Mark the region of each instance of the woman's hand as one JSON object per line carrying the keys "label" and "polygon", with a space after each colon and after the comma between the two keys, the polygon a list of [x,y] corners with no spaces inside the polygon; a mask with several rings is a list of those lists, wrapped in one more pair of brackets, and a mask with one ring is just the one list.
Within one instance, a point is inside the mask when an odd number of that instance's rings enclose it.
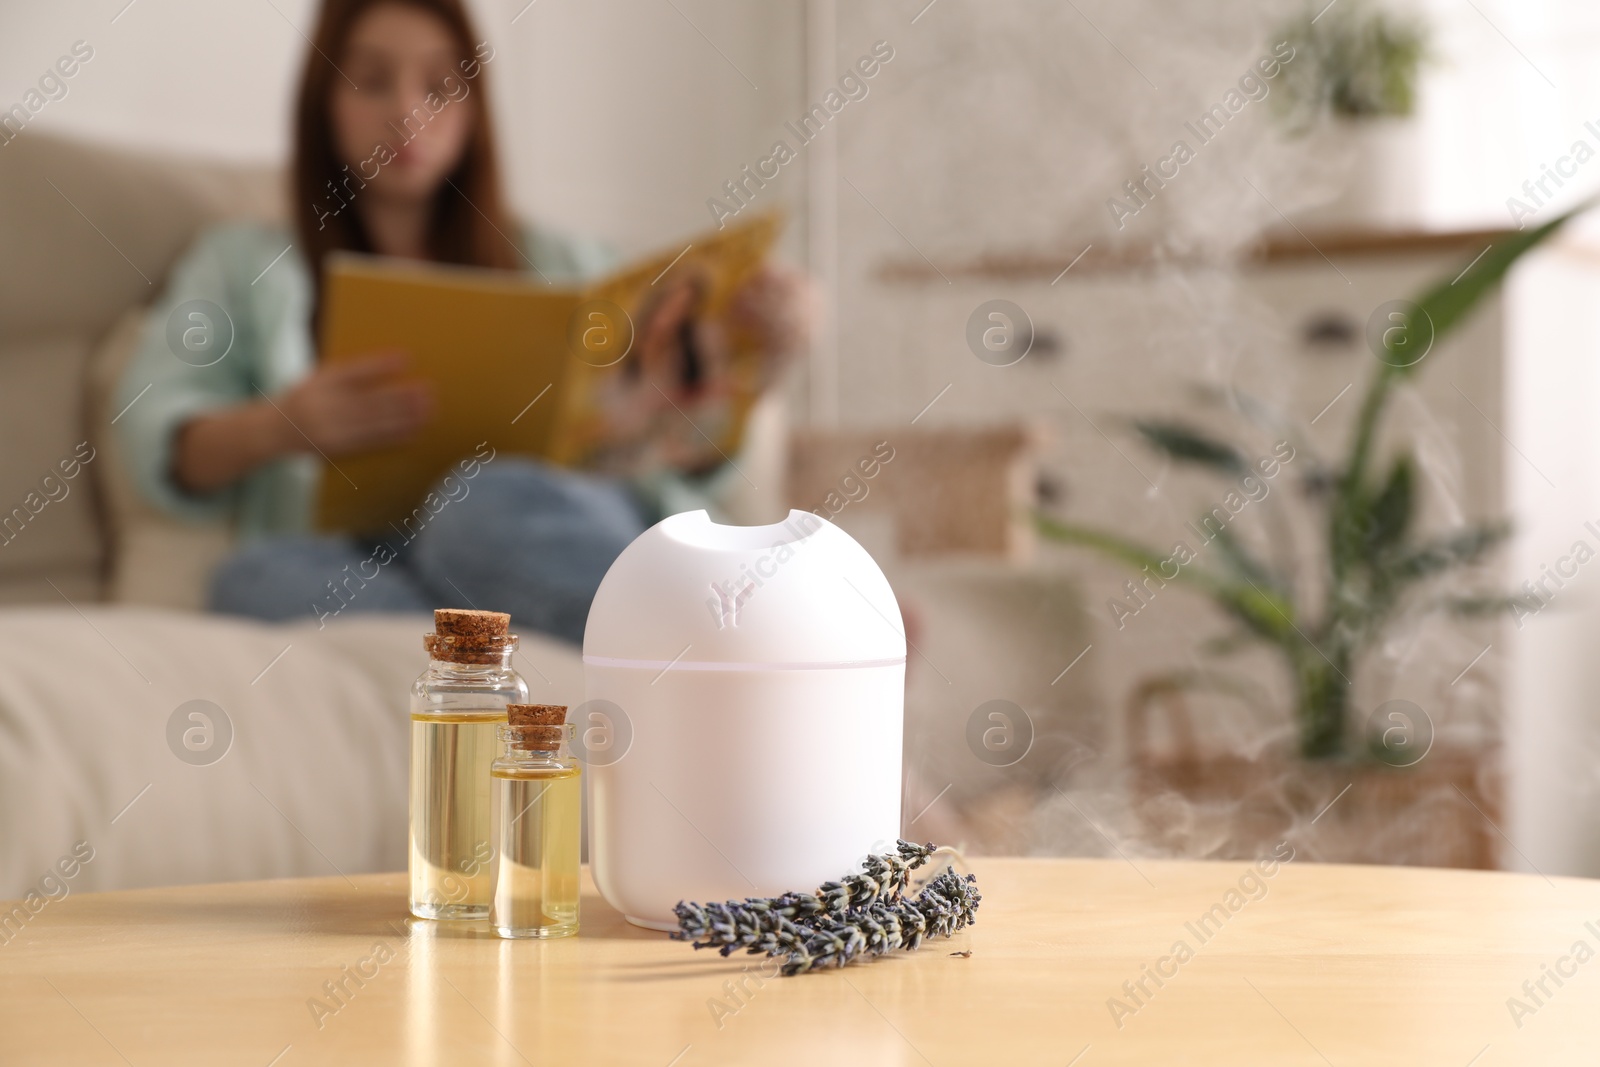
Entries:
{"label": "woman's hand", "polygon": [[204,494],[221,490],[265,464],[291,454],[317,453],[330,458],[399,443],[413,436],[432,415],[433,399],[426,382],[395,380],[406,364],[404,354],[384,353],[337,365],[319,368],[275,401],[265,398],[197,416],[180,427],[175,444],[172,475],[177,485],[189,493]]}
{"label": "woman's hand", "polygon": [[779,378],[788,361],[808,344],[817,304],[813,288],[803,273],[771,264],[763,266],[734,294],[726,316],[703,318],[704,280],[689,274],[667,284],[640,312],[634,349],[628,365],[608,382],[603,393],[605,463],[622,470],[659,467],[696,471],[717,465],[726,459],[706,439],[721,432],[734,382],[731,370],[731,345],[754,346],[759,352],[757,387],[764,390]]}
{"label": "woman's hand", "polygon": [[297,442],[302,450],[313,450],[330,457],[372,450],[406,441],[422,428],[432,413],[433,399],[427,382],[396,379],[407,363],[403,353],[384,353],[319,369],[286,392],[279,406],[299,442],[285,439],[292,450]]}
{"label": "woman's hand", "polygon": [[763,364],[762,387],[778,377],[786,362],[810,343],[812,328],[819,314],[819,302],[814,287],[804,273],[782,265],[768,263],[763,266],[735,295],[731,310],[732,323],[755,334],[766,359]]}

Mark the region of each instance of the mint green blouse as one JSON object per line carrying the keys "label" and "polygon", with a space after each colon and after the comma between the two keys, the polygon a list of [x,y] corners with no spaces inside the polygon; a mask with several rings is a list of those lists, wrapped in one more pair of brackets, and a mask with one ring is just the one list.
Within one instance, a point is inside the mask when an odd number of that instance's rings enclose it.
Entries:
{"label": "mint green blouse", "polygon": [[[174,269],[162,297],[149,312],[140,345],[123,372],[118,389],[116,426],[125,464],[144,497],[172,516],[199,522],[229,522],[242,537],[309,531],[322,461],[317,456],[297,455],[270,463],[223,490],[205,495],[186,494],[172,480],[174,438],[181,425],[202,412],[278,394],[311,372],[316,359],[310,331],[312,288],[308,269],[286,228],[255,224],[227,224],[205,232]],[[615,258],[600,244],[566,238],[536,228],[524,231],[522,253],[538,272],[555,284],[576,283],[595,276],[613,264]],[[225,353],[191,354],[180,341],[184,329],[202,328],[181,309],[191,301],[207,301],[221,308],[231,323],[232,343]],[[683,479],[658,479],[637,488],[662,513],[708,505],[700,486]],[[218,340],[228,324],[216,324]]]}

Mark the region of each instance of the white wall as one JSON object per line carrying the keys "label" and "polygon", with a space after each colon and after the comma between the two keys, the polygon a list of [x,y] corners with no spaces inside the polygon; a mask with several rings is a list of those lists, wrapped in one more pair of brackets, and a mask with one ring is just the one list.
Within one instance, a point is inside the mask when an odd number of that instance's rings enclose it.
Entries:
{"label": "white wall", "polygon": [[[526,0],[495,0],[503,15],[505,59],[496,88],[506,118],[507,148],[520,208],[543,218],[580,220],[589,229],[624,245],[667,243],[712,224],[705,202],[744,166],[764,154],[786,119],[799,112],[803,54],[801,4],[796,0],[765,0],[757,5],[730,0],[586,0],[582,3],[540,0],[510,24]],[[803,176],[786,172],[762,196],[784,197],[800,208]]]}
{"label": "white wall", "polygon": [[78,39],[87,42],[96,54],[69,83],[69,95],[48,105],[34,120],[33,128],[156,151],[179,151],[241,160],[280,160],[287,144],[290,99],[305,45],[294,26],[308,27],[312,0],[278,0],[227,4],[192,0],[138,0],[124,11],[125,0],[96,0],[70,4],[10,4],[0,7],[0,106],[9,107]]}
{"label": "white wall", "polygon": [[[1600,67],[1593,62],[1600,47],[1600,10],[1589,0],[1478,0],[1470,6],[1457,0],[1426,0],[1423,4],[1436,31],[1435,56],[1425,81],[1420,110],[1424,142],[1414,162],[1427,181],[1427,221],[1434,226],[1512,226],[1506,198],[1522,195],[1522,182],[1540,177],[1543,164],[1554,165],[1579,137],[1600,148],[1600,139],[1585,130],[1585,122],[1600,119]],[[1593,160],[1562,188],[1559,199],[1548,206],[1553,212],[1600,188],[1600,160]]]}
{"label": "white wall", "polygon": [[1508,833],[1516,850],[1503,858],[1507,866],[1553,874],[1600,875],[1600,723],[1595,698],[1600,689],[1600,664],[1594,653],[1600,638],[1600,560],[1579,564],[1575,546],[1581,540],[1591,553],[1600,547],[1600,475],[1600,424],[1594,417],[1595,397],[1600,394],[1600,326],[1590,311],[1600,279],[1600,258],[1580,247],[1563,247],[1533,259],[1512,281],[1507,343],[1513,356],[1507,368],[1505,465],[1510,509],[1516,523],[1510,562],[1510,585],[1520,590],[1525,582],[1542,583],[1546,604],[1507,631],[1508,697],[1504,732],[1510,776]]}

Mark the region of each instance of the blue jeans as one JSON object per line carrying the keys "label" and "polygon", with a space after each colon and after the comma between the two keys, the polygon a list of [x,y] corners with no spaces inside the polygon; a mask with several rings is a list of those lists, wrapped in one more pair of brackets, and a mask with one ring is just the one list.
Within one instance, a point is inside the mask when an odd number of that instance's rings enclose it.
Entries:
{"label": "blue jeans", "polygon": [[530,460],[506,457],[482,469],[463,496],[446,502],[419,527],[414,524],[384,540],[364,541],[344,536],[295,535],[267,538],[245,545],[216,569],[211,582],[210,607],[216,611],[274,621],[311,617],[324,621],[346,612],[427,612],[437,607],[468,607],[510,613],[514,630],[537,631],[580,644],[591,600],[609,565],[650,521],[642,504],[624,484],[560,470]]}

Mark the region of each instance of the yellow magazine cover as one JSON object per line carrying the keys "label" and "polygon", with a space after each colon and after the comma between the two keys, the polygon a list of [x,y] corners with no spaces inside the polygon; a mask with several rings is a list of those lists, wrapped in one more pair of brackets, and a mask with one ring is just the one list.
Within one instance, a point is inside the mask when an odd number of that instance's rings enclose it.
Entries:
{"label": "yellow magazine cover", "polygon": [[706,234],[582,287],[558,287],[522,273],[410,262],[346,253],[328,259],[321,322],[321,359],[331,365],[383,351],[404,351],[409,357],[407,375],[429,380],[436,400],[432,421],[404,444],[329,461],[320,482],[317,523],[325,531],[377,533],[408,516],[452,465],[487,444],[498,454],[528,455],[569,467],[622,476],[642,475],[663,467],[704,469],[731,457],[741,445],[747,417],[768,377],[759,341],[733,311],[735,294],[760,268],[781,231],[781,217],[771,214]]}

